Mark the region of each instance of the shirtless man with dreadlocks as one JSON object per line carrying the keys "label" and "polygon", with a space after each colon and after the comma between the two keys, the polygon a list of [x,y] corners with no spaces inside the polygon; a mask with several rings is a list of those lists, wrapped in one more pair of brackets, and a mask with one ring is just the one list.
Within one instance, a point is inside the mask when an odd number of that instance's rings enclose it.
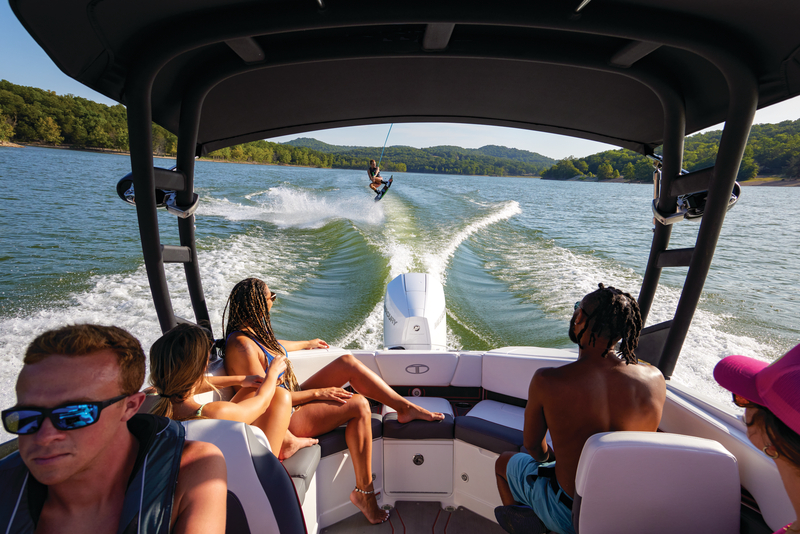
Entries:
{"label": "shirtless man with dreadlocks", "polygon": [[[545,528],[561,534],[574,534],[571,511],[577,467],[584,444],[589,437],[597,433],[613,431],[657,431],[666,397],[665,379],[657,368],[638,362],[634,354],[642,326],[642,321],[637,302],[630,294],[599,284],[599,289],[587,295],[576,304],[569,331],[570,339],[580,347],[577,361],[560,367],[538,369],[531,380],[524,419],[523,440],[528,453],[504,452],[495,463],[498,488],[504,506],[495,509],[499,523],[511,532],[546,532]],[[553,445],[549,447],[544,437],[549,429]],[[614,347],[621,341],[618,353]]]}

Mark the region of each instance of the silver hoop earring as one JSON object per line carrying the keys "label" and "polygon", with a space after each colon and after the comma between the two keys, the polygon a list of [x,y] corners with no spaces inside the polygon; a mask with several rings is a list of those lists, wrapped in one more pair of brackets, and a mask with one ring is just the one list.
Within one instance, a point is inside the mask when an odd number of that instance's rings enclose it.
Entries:
{"label": "silver hoop earring", "polygon": [[780,454],[776,451],[774,456],[770,454],[769,455],[768,448],[771,446],[769,445],[768,445],[763,448],[763,450],[764,454],[774,460],[775,459],[779,458]]}

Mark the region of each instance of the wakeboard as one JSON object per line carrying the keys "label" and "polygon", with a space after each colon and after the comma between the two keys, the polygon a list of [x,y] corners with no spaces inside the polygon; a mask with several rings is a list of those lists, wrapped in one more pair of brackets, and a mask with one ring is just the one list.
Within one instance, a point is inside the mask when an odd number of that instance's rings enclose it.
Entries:
{"label": "wakeboard", "polygon": [[376,202],[381,200],[390,187],[393,181],[393,176],[390,176],[390,178],[388,182],[384,187],[384,188],[377,192],[375,199]]}

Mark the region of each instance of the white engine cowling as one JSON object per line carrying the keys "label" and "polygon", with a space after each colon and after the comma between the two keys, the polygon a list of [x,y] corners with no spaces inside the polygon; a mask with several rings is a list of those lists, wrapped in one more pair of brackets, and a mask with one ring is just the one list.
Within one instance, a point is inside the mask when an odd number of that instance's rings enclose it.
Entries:
{"label": "white engine cowling", "polygon": [[431,275],[422,273],[406,273],[398,276],[389,283],[386,290],[384,304],[384,345],[385,349],[433,350],[446,351],[446,312],[443,285]]}

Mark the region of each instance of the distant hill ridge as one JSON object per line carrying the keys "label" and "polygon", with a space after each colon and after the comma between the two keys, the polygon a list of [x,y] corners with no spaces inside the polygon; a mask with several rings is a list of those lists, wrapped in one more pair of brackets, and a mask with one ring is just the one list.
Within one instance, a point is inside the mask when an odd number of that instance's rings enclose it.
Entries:
{"label": "distant hill ridge", "polygon": [[[419,149],[407,146],[387,146],[383,152],[382,167],[391,170],[395,163],[405,163],[407,172],[444,172],[456,174],[481,174],[485,173],[504,175],[514,174],[519,175],[531,175],[539,173],[555,164],[557,160],[529,151],[494,145],[489,145],[476,149],[471,149],[454,146],[445,145]],[[299,148],[306,148],[328,154],[335,154],[342,157],[377,159],[382,147],[344,146],[331,145],[312,138],[298,138],[283,144]]]}
{"label": "distant hill ridge", "polygon": [[[623,178],[627,181],[652,182],[652,165],[645,157],[627,150],[611,150],[580,158],[569,157],[558,161],[534,152],[494,145],[489,145],[476,149],[469,149],[453,146],[438,146],[421,149],[405,146],[387,146],[381,164],[384,172],[409,172],[460,175],[524,176],[539,175],[549,179],[597,178],[601,180]],[[70,95],[58,95],[52,91],[17,85],[0,79],[0,142],[36,143],[129,151],[126,110],[122,105],[108,106]],[[207,155],[211,159],[239,162],[296,165],[316,167],[365,170],[370,159],[381,156],[379,147],[338,146],[305,137],[283,144],[261,140],[219,149]],[[758,175],[800,178],[800,119],[771,124],[757,124],[752,126],[738,176],[738,180],[747,180]],[[722,131],[713,131],[686,137],[682,167],[690,171],[706,168],[714,163]],[[176,155],[177,136],[153,123],[152,149],[157,155]]]}

